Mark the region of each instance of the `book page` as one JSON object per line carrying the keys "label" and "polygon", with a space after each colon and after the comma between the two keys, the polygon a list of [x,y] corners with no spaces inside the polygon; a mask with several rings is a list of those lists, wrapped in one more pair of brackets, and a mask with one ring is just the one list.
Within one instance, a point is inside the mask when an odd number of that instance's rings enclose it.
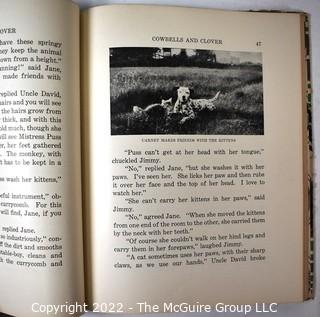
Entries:
{"label": "book page", "polygon": [[301,27],[299,14],[243,13],[169,7],[109,6],[88,10],[83,17],[84,112],[86,210],[87,236],[87,274],[89,300],[95,311],[138,312],[180,312],[184,303],[192,305],[206,304],[213,308],[218,303],[232,304],[277,303],[303,300],[303,227],[304,223],[303,166],[304,143],[302,70]]}
{"label": "book page", "polygon": [[80,141],[79,66],[79,9],[69,1],[39,1],[5,0],[0,3],[0,278],[1,282],[0,295],[0,311],[17,316],[47,316],[49,312],[57,316],[66,316],[66,304],[84,303],[82,239]]}

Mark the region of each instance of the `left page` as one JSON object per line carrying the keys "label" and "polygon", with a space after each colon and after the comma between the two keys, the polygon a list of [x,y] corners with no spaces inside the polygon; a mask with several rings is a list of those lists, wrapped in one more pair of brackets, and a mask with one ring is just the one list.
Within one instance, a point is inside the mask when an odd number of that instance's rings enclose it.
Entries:
{"label": "left page", "polygon": [[5,0],[0,2],[0,282],[0,311],[15,316],[47,316],[46,312],[55,306],[58,310],[52,313],[56,316],[67,316],[67,304],[82,303],[84,295],[83,276],[81,191],[79,89],[79,10],[71,1],[61,0],[55,1],[47,0],[43,1]]}

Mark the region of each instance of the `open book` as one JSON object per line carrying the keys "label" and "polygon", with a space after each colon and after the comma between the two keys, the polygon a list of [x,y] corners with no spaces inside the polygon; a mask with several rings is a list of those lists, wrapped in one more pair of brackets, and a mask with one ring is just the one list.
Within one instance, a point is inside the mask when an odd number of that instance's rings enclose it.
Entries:
{"label": "open book", "polygon": [[173,7],[120,5],[97,7],[80,14],[79,8],[68,0],[2,0],[0,6],[0,311],[21,317],[54,315],[67,316],[76,304],[102,312],[145,312],[194,310],[207,304],[213,310],[217,303],[233,304],[276,303],[302,301],[312,297],[312,269],[310,201],[311,185],[309,167],[311,145],[308,132],[310,113],[308,71],[308,27],[306,15],[297,13],[233,12]]}

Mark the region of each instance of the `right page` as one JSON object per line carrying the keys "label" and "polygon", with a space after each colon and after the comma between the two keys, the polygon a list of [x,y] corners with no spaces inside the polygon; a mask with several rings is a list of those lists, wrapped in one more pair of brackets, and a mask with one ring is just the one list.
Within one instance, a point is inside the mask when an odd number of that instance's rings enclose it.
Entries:
{"label": "right page", "polygon": [[85,11],[82,22],[83,115],[86,228],[86,263],[88,299],[95,310],[125,312],[176,311],[181,303],[194,304],[245,304],[301,301],[307,297],[307,280],[306,252],[308,231],[307,220],[307,165],[303,15],[291,13],[230,12],[172,7],[148,6],[106,6]]}

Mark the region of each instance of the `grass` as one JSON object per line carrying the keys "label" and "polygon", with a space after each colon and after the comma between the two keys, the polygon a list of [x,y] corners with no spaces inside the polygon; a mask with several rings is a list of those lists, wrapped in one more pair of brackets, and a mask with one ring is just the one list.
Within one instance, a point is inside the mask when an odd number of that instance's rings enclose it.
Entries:
{"label": "grass", "polygon": [[[124,67],[120,68],[111,68],[111,87],[110,94],[111,102],[112,134],[174,134],[181,133],[204,134],[263,134],[263,111],[262,72],[255,67],[220,69],[212,69],[189,67]],[[204,111],[198,115],[196,120],[191,121],[183,125],[179,125],[180,118],[179,114],[169,118],[160,115],[154,118],[146,118],[131,112],[134,106],[145,107],[151,104],[160,102],[162,98],[167,99],[171,97],[175,86],[185,86],[192,87],[194,91],[193,98],[212,98],[219,90],[221,93],[216,103],[217,110],[210,112]]]}

